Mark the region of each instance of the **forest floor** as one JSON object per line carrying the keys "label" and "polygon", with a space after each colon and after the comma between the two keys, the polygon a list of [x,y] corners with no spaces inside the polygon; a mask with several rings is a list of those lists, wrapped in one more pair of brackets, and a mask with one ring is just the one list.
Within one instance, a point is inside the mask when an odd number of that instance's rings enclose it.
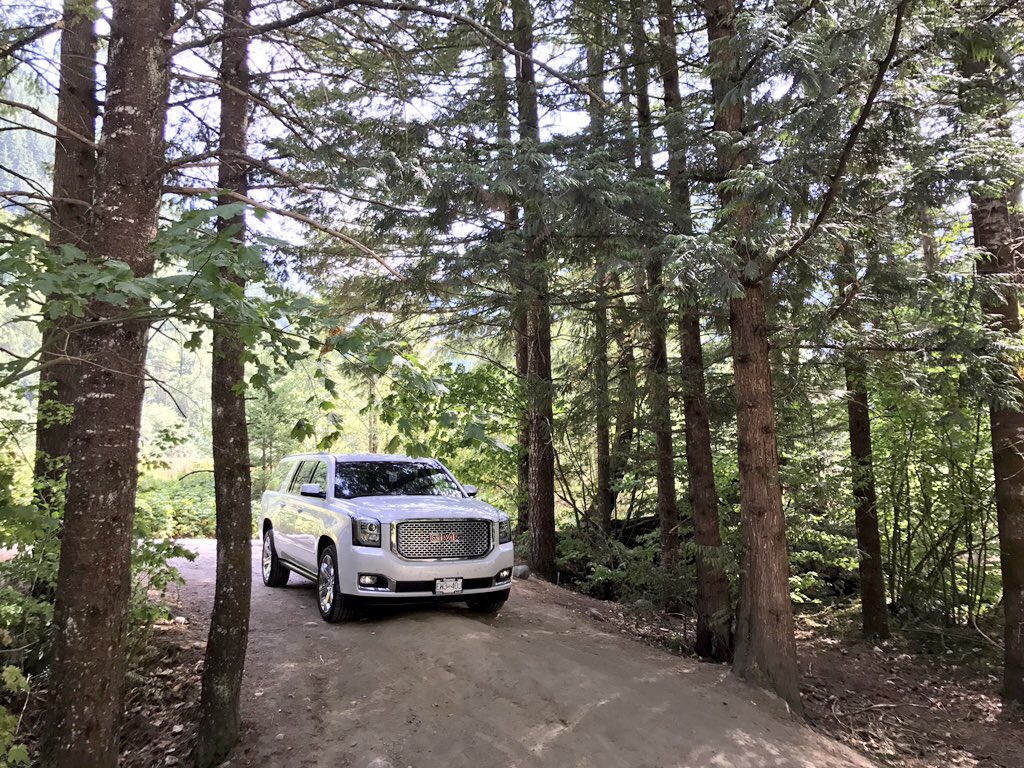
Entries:
{"label": "forest floor", "polygon": [[[253,612],[243,698],[243,739],[226,766],[395,768],[442,766],[500,766],[661,768],[665,766],[852,768],[871,765],[1024,767],[1024,727],[1000,716],[994,681],[963,668],[927,664],[893,646],[880,649],[803,630],[799,641],[809,728],[790,715],[780,701],[733,678],[725,667],[700,663],[665,650],[680,647],[671,630],[625,614],[622,609],[533,579],[515,583],[512,599],[496,617],[479,617],[459,606],[380,610],[352,624],[326,625],[318,617],[312,585],[295,577],[285,590],[264,589],[257,570],[258,552],[254,550]],[[124,737],[124,766],[185,766],[192,745],[199,676],[214,582],[215,554],[212,540],[185,542],[200,554],[195,562],[178,564],[187,583],[170,594],[178,618],[157,627],[152,643],[153,669],[134,687]],[[858,747],[858,753],[832,739]]]}

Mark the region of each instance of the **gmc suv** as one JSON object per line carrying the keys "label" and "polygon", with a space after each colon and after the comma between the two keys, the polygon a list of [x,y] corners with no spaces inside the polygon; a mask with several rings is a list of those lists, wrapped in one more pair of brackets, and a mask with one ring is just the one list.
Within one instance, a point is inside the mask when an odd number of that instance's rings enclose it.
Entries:
{"label": "gmc suv", "polygon": [[262,500],[262,576],[266,587],[284,587],[292,571],[316,583],[321,618],[331,623],[351,619],[362,604],[464,601],[472,611],[495,614],[509,597],[513,562],[510,519],[494,508],[474,499],[476,487],[460,484],[440,461],[399,456],[363,455],[335,455],[319,453],[287,456],[274,471]]}

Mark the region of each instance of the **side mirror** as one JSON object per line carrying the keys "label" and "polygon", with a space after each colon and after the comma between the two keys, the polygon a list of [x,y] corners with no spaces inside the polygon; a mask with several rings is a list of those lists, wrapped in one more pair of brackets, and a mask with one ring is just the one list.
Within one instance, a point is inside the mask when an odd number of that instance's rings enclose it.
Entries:
{"label": "side mirror", "polygon": [[474,485],[463,485],[463,488],[469,497],[475,497],[478,492],[478,487]]}
{"label": "side mirror", "polygon": [[319,483],[306,483],[301,485],[300,490],[300,495],[303,496],[310,497],[325,498],[325,493]]}

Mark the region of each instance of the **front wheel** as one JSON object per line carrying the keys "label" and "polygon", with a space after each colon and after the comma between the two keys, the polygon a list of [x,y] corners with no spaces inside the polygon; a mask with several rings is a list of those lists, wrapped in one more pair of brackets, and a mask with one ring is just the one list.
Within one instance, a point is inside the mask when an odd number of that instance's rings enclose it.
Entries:
{"label": "front wheel", "polygon": [[318,603],[321,616],[327,622],[336,623],[350,620],[356,616],[356,612],[349,597],[340,592],[338,576],[338,562],[336,549],[334,545],[328,545],[322,552],[319,563],[317,583]]}
{"label": "front wheel", "polygon": [[496,614],[504,605],[509,595],[508,591],[501,592],[467,599],[466,603],[469,610],[476,613],[489,614]]}
{"label": "front wheel", "polygon": [[262,575],[265,586],[272,587],[284,587],[288,582],[290,571],[280,560],[277,555],[273,540],[273,529],[269,529],[264,533],[262,553]]}

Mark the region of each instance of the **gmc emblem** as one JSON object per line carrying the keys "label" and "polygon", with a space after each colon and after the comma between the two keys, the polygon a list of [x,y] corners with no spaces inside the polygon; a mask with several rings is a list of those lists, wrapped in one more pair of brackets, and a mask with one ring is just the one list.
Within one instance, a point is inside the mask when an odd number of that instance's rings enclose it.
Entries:
{"label": "gmc emblem", "polygon": [[457,544],[462,543],[458,533],[454,532],[447,532],[443,533],[435,532],[430,532],[428,535],[430,544],[444,544],[448,543],[453,544]]}

